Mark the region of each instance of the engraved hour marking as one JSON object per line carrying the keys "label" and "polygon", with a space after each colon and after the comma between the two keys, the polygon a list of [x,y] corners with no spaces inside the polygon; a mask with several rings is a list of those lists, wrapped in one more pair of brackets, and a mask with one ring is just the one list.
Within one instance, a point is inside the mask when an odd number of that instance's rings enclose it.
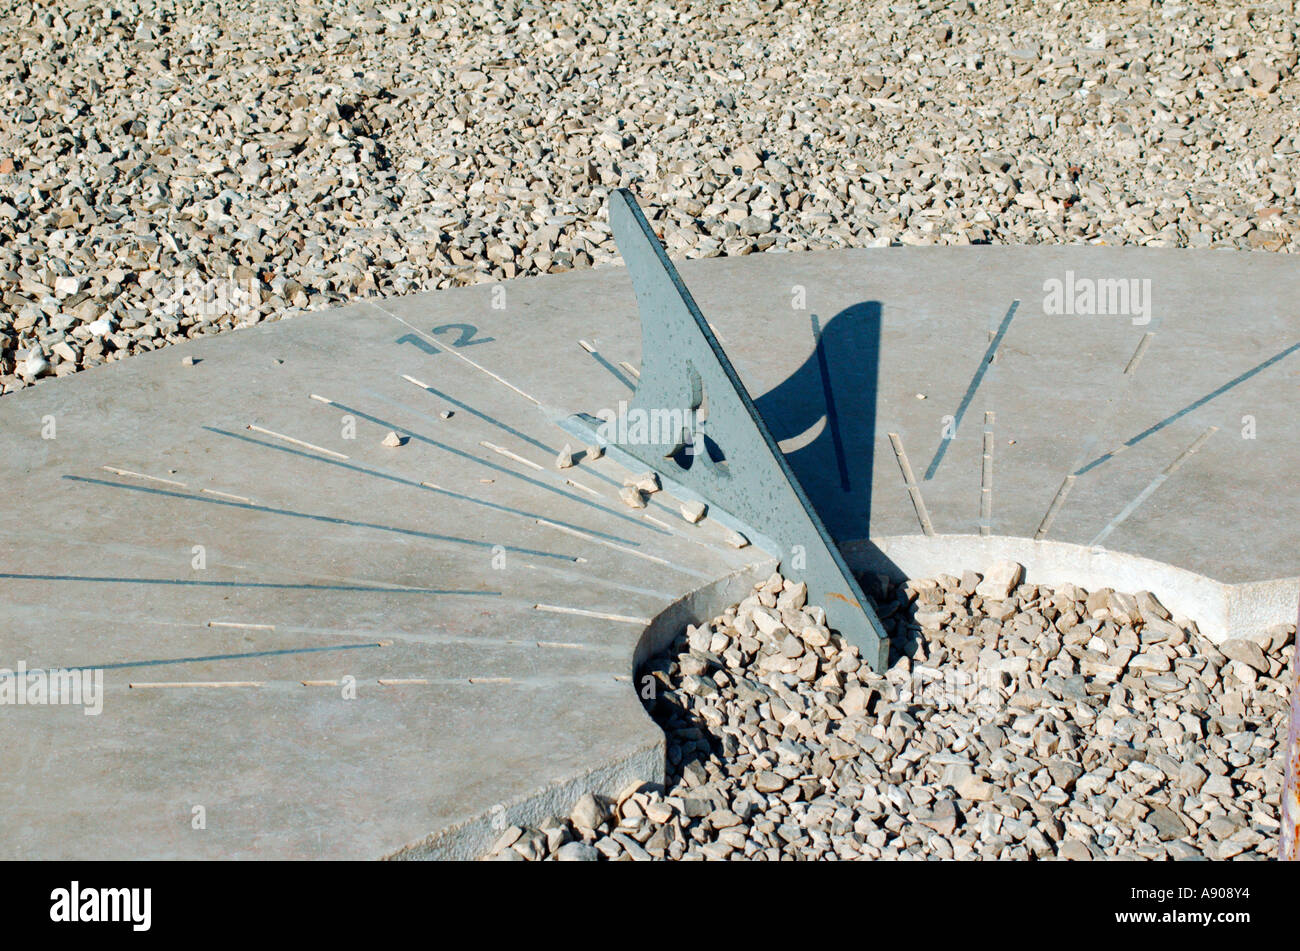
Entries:
{"label": "engraved hour marking", "polygon": [[1034,535],[1034,540],[1039,540],[1044,537],[1057,516],[1078,476],[1071,474],[1065,477]]}
{"label": "engraved hour marking", "polygon": [[909,493],[922,530],[925,535],[930,536],[934,534],[933,527],[922,497],[919,485],[917,484],[900,437],[898,433],[888,433],[889,438],[903,477],[904,483]]}
{"label": "engraved hour marking", "polygon": [[544,467],[511,451],[493,443],[486,441],[480,441],[480,445],[508,458],[532,468],[538,471],[544,471]]}
{"label": "engraved hour marking", "polygon": [[253,503],[253,499],[212,489],[204,488],[200,488],[200,492],[222,498],[244,503]]}
{"label": "engraved hour marking", "polygon": [[985,426],[983,434],[983,449],[981,473],[980,518],[979,528],[980,535],[987,536],[991,534],[991,518],[993,483],[993,452],[994,436],[993,431],[994,413],[985,411]]}
{"label": "engraved hour marking", "polygon": [[228,681],[226,682],[132,682],[128,684],[130,689],[164,689],[187,688],[224,688],[257,687],[263,686],[263,682],[240,681]]}
{"label": "engraved hour marking", "polygon": [[532,606],[537,610],[546,612],[573,615],[642,625],[647,626],[651,623],[650,619],[620,615],[603,612],[571,607],[539,603]]}
{"label": "engraved hour marking", "polygon": [[187,484],[182,482],[163,478],[105,465],[100,468],[120,476],[132,477],[174,486],[179,487],[188,488]]}
{"label": "engraved hour marking", "polygon": [[1155,335],[1154,332],[1147,332],[1141,339],[1123,372],[1126,375],[1131,375],[1136,372],[1138,366]]}
{"label": "engraved hour marking", "polygon": [[536,519],[537,524],[552,528],[573,536],[611,548],[618,551],[656,563],[673,567],[678,567],[666,559],[630,548],[566,526],[541,518]]}
{"label": "engraved hour marking", "polygon": [[250,423],[246,429],[269,436],[343,460],[350,459],[347,455],[322,447],[279,433],[261,427]]}

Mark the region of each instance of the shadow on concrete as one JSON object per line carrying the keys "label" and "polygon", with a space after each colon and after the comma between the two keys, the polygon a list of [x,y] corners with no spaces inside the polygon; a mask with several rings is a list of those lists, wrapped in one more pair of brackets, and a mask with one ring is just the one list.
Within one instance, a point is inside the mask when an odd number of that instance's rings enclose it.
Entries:
{"label": "shadow on concrete", "polygon": [[808,330],[817,342],[813,352],[791,376],[754,402],[777,442],[794,441],[820,427],[809,443],[786,453],[786,459],[833,538],[838,542],[868,538],[872,487],[880,353],[881,305],[877,300],[853,305],[822,323],[818,315],[811,315]]}
{"label": "shadow on concrete", "polygon": [[[905,577],[902,571],[869,542],[874,471],[877,464],[894,465],[890,458],[877,459],[877,408],[881,354],[882,302],[875,300],[856,303],[823,322],[818,315],[810,315],[809,330],[817,344],[807,360],[786,380],[754,401],[758,410],[777,442],[793,441],[796,446],[784,456],[836,544],[860,540],[872,549],[874,563],[887,566],[882,574],[857,576],[863,590],[879,609],[891,601],[895,586]],[[891,661],[900,652],[913,654],[915,644],[892,640]],[[816,435],[803,445],[802,441],[815,431]]]}

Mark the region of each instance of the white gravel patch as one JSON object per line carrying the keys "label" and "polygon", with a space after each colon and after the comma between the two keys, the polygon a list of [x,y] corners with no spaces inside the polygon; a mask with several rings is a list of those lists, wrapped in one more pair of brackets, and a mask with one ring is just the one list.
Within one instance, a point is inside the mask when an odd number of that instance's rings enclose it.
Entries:
{"label": "white gravel patch", "polygon": [[876,600],[894,647],[890,670],[877,677],[826,624],[823,610],[805,605],[806,588],[775,575],[707,625],[689,628],[636,678],[638,689],[668,737],[668,786],[633,785],[611,801],[585,796],[568,817],[503,831],[488,857],[503,860],[788,859],[1262,859],[1276,856],[1294,625],[1280,626],[1216,646],[1199,635],[1195,623],[1169,614],[1152,595],[1021,585],[1019,565],[886,587]]}

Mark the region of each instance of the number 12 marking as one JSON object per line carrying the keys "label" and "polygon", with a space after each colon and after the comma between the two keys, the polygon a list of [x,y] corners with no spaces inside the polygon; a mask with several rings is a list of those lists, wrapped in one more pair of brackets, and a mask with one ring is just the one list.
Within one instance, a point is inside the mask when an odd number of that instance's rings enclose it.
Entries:
{"label": "number 12 marking", "polygon": [[[478,330],[475,326],[467,323],[449,323],[433,328],[431,333],[440,335],[459,330],[459,337],[450,344],[457,348],[486,343],[493,342],[495,338],[489,337],[476,337]],[[411,343],[427,354],[434,355],[440,352],[439,348],[433,345],[415,334],[407,334],[394,341],[398,344]]]}

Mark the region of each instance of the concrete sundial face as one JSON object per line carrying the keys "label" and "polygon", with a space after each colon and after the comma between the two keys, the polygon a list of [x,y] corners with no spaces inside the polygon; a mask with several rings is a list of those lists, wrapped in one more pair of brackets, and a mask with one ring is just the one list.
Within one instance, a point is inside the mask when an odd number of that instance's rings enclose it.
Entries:
{"label": "concrete sundial face", "polygon": [[[44,384],[0,400],[0,667],[103,671],[102,712],[38,703],[0,706],[4,775],[0,828],[5,857],[469,855],[522,810],[663,774],[663,739],[638,702],[633,661],[733,600],[794,552],[731,546],[732,525],[684,520],[670,485],[635,510],[619,499],[630,470],[612,453],[591,459],[562,422],[635,404],[643,338],[631,285],[623,269],[603,269],[351,305],[193,343]],[[1298,586],[1296,462],[1300,276],[1291,262],[1270,255],[1082,247],[861,250],[684,262],[681,275],[819,520],[851,566],[870,573],[957,571],[1009,557],[1026,565],[1029,580],[1150,590],[1213,637],[1294,619]],[[555,466],[567,442],[576,465]]]}

